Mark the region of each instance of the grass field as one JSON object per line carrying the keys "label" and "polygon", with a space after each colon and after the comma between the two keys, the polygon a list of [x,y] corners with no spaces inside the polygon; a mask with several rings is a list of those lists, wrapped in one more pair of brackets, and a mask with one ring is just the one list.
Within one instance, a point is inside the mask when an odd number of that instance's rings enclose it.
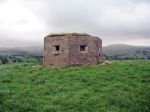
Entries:
{"label": "grass field", "polygon": [[150,112],[150,61],[119,61],[109,65],[85,66],[74,67],[60,68],[47,68],[37,63],[20,63],[5,65],[0,65],[0,112]]}

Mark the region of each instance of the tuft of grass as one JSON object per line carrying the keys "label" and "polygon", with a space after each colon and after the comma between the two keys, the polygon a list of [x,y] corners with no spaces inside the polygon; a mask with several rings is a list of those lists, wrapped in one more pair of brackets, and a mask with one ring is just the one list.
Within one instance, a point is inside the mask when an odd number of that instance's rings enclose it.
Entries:
{"label": "tuft of grass", "polygon": [[0,65],[0,111],[5,112],[67,112],[127,112],[149,112],[150,110],[150,61],[119,61],[109,65],[85,66],[76,67],[54,68],[43,67],[37,63],[20,63],[4,65]]}

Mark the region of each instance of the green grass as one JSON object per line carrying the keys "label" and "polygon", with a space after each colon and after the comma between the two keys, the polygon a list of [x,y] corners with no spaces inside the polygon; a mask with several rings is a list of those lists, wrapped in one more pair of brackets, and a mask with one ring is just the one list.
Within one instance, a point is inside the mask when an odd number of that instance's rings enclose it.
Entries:
{"label": "green grass", "polygon": [[150,61],[119,61],[109,65],[85,66],[76,67],[58,68],[46,68],[39,64],[35,63],[22,63],[6,65],[0,65],[0,112],[81,112],[142,112],[150,112]]}

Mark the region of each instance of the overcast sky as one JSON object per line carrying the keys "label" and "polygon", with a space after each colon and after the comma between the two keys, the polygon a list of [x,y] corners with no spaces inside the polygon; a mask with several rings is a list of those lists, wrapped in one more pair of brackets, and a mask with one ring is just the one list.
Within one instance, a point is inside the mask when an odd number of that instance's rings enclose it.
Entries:
{"label": "overcast sky", "polygon": [[7,46],[11,47],[20,46],[43,45],[43,37],[50,33],[72,32],[87,33],[95,36],[99,36],[103,41],[103,45],[118,44],[127,44],[145,46],[150,46],[150,0],[0,0],[0,46]]}

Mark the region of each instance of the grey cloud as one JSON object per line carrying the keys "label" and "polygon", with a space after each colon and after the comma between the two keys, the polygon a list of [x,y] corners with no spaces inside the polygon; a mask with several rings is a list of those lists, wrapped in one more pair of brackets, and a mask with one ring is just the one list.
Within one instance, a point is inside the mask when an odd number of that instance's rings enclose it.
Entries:
{"label": "grey cloud", "polygon": [[[48,32],[82,32],[89,33],[94,35],[98,35],[102,37],[102,39],[106,40],[107,42],[104,41],[104,43],[108,43],[108,39],[109,40],[115,40],[115,44],[117,41],[121,43],[121,40],[125,40],[132,41],[139,39],[150,39],[150,12],[149,14],[150,8],[150,0],[93,0],[40,0],[15,0],[19,2],[26,8],[34,15],[39,19],[39,22],[43,23],[45,26],[45,30],[41,31],[42,35],[46,34]],[[30,33],[32,32],[27,32],[26,36],[31,35],[28,37],[33,37],[37,36],[39,40],[40,41],[44,38],[40,38],[36,35],[38,35],[40,31],[38,29],[38,32]],[[29,23],[29,21],[25,19],[19,21],[15,24],[20,24],[20,25]],[[17,36],[16,34],[16,38],[18,38]],[[141,43],[136,43],[139,44]]]}
{"label": "grey cloud", "polygon": [[[127,1],[121,0],[114,0],[116,1],[108,0],[104,0],[98,1],[100,0],[95,0],[94,2],[91,0],[83,0],[69,1],[65,0],[59,1],[50,1],[52,0],[45,2],[45,4],[46,10],[49,10],[48,14],[47,11],[46,12],[43,19],[47,22],[46,23],[49,27],[53,27],[57,29],[62,29],[63,32],[66,29],[75,30],[79,30],[77,29],[70,29],[73,28],[77,28],[73,26],[79,26],[83,31],[88,32],[94,33],[98,32],[103,34],[110,35],[114,34],[119,36],[122,35],[143,35],[143,37],[148,37],[150,34],[150,15],[147,11],[146,17],[141,18],[140,16],[143,16],[141,11],[138,15],[138,12],[136,12],[144,9],[140,9],[140,5],[141,7],[142,8],[147,7],[147,10],[149,10],[150,10],[150,2],[147,0],[125,0]],[[143,11],[143,13],[146,13],[146,12]],[[139,5],[139,10],[138,8]]]}
{"label": "grey cloud", "polygon": [[5,2],[5,0],[0,0],[0,4],[1,3]]}

